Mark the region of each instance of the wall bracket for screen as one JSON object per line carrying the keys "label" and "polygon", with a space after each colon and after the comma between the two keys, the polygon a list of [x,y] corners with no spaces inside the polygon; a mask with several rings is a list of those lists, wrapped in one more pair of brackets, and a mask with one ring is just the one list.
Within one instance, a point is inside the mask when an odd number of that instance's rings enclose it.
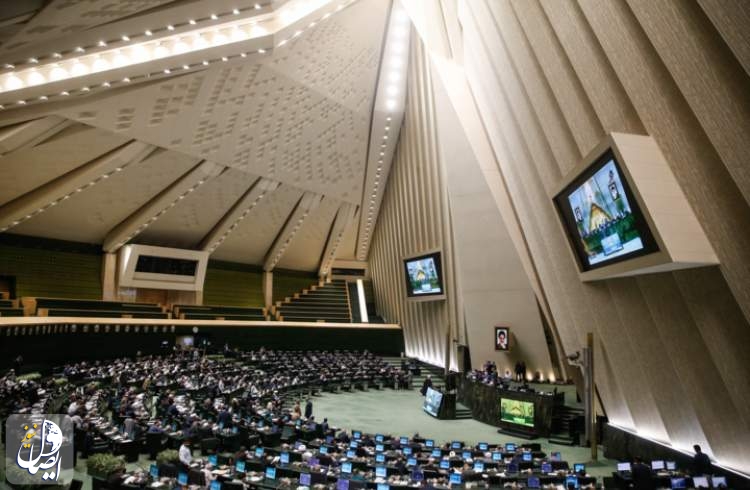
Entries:
{"label": "wall bracket for screen", "polygon": [[716,255],[675,177],[654,139],[648,136],[617,133],[611,133],[563,179],[551,196],[583,281],[589,281],[706,266],[719,264]]}

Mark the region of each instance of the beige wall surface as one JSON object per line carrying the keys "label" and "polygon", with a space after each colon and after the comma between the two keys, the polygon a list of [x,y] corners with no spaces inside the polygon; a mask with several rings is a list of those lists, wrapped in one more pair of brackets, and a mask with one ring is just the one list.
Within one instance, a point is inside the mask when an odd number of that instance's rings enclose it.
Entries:
{"label": "beige wall surface", "polygon": [[[746,32],[738,27],[750,9],[747,2],[663,0],[443,0],[441,18],[446,33],[432,55],[449,58],[460,65],[493,155],[478,162],[488,180],[487,168],[495,166],[514,209],[524,241],[513,240],[518,254],[532,257],[534,276],[529,278],[548,306],[552,322],[567,355],[579,348],[589,331],[596,337],[597,384],[609,421],[684,450],[700,442],[720,464],[750,473],[750,367],[746,357],[750,343],[750,169],[746,159],[750,151],[750,83]],[[651,135],[658,144],[719,259],[721,265],[582,284],[548,194],[609,131]],[[425,214],[423,194],[429,190],[433,200],[441,188],[428,178],[427,167],[390,180],[386,208],[393,208],[380,216],[371,263],[382,270],[388,257],[380,252],[398,241],[406,248],[418,237],[402,233]],[[417,106],[410,91],[410,118],[402,131],[399,158],[428,163],[434,157],[418,144],[434,127],[413,125],[419,110],[435,110],[421,99]],[[406,334],[410,322],[423,322],[427,311],[398,317]],[[378,301],[390,309],[403,292],[387,295],[381,290]],[[415,336],[406,340],[425,346],[435,338]],[[431,29],[427,52],[437,33]],[[420,83],[433,82],[421,72]],[[455,214],[453,230],[462,226]],[[372,273],[378,293],[378,273]],[[499,182],[486,180],[493,190]]]}
{"label": "beige wall surface", "polygon": [[[446,181],[450,207],[457,281],[457,294],[461,299],[465,324],[466,342],[469,347],[473,368],[481,368],[486,360],[494,361],[501,374],[507,370],[513,373],[515,363],[522,360],[526,363],[529,377],[537,372],[545,379],[561,376],[553,371],[537,301],[513,243],[449,99],[439,75],[433,70],[433,81],[439,153],[446,168]],[[511,334],[511,351],[496,351],[494,347],[494,325],[509,327]]]}

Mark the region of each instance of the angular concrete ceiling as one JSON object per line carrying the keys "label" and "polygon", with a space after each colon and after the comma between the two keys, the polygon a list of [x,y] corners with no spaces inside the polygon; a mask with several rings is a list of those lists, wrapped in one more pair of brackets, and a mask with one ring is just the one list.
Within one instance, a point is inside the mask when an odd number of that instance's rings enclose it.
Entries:
{"label": "angular concrete ceiling", "polygon": [[[403,88],[406,60],[398,59],[386,67],[392,44],[408,42],[408,37],[390,38],[395,24],[391,2],[379,0],[228,1],[224,0],[137,1],[125,0],[54,1],[3,14],[6,27],[0,37],[0,115],[0,232],[102,244],[105,251],[114,252],[128,242],[211,251],[213,258],[263,266],[325,272],[334,259],[361,260],[378,207],[403,113]],[[369,221],[361,220],[363,206],[368,209]]]}

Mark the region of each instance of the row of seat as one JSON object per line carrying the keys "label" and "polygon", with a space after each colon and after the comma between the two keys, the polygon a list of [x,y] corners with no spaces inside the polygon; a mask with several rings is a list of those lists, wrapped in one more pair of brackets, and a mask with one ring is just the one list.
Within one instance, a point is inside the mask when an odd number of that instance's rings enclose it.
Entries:
{"label": "row of seat", "polygon": [[208,320],[229,320],[252,321],[264,321],[268,319],[265,308],[218,306],[178,305],[173,305],[173,312],[176,318],[185,319]]}
{"label": "row of seat", "polygon": [[348,294],[345,281],[335,280],[314,286],[282,301],[277,302],[273,309],[275,318],[280,321],[297,321],[308,322],[312,321],[329,322],[342,322],[347,323],[351,322],[351,314]]}

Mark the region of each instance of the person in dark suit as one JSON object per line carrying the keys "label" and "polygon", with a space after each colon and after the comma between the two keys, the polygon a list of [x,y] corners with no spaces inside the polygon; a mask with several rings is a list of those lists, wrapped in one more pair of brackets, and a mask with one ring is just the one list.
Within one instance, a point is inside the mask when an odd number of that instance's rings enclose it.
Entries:
{"label": "person in dark suit", "polygon": [[312,400],[308,399],[305,406],[304,415],[306,419],[308,419],[312,416],[313,412],[313,405]]}
{"label": "person in dark suit", "polygon": [[694,447],[695,454],[693,458],[693,475],[705,475],[711,473],[711,463],[710,458],[706,454],[702,452],[700,445],[696,444]]}
{"label": "person in dark suit", "polygon": [[426,395],[428,388],[432,388],[432,384],[431,375],[428,375],[424,381],[422,386],[420,390],[421,395],[424,396]]}
{"label": "person in dark suit", "polygon": [[635,462],[631,467],[631,474],[633,481],[634,489],[639,490],[655,490],[655,485],[652,473],[651,468],[647,465],[639,458],[635,458]]}

